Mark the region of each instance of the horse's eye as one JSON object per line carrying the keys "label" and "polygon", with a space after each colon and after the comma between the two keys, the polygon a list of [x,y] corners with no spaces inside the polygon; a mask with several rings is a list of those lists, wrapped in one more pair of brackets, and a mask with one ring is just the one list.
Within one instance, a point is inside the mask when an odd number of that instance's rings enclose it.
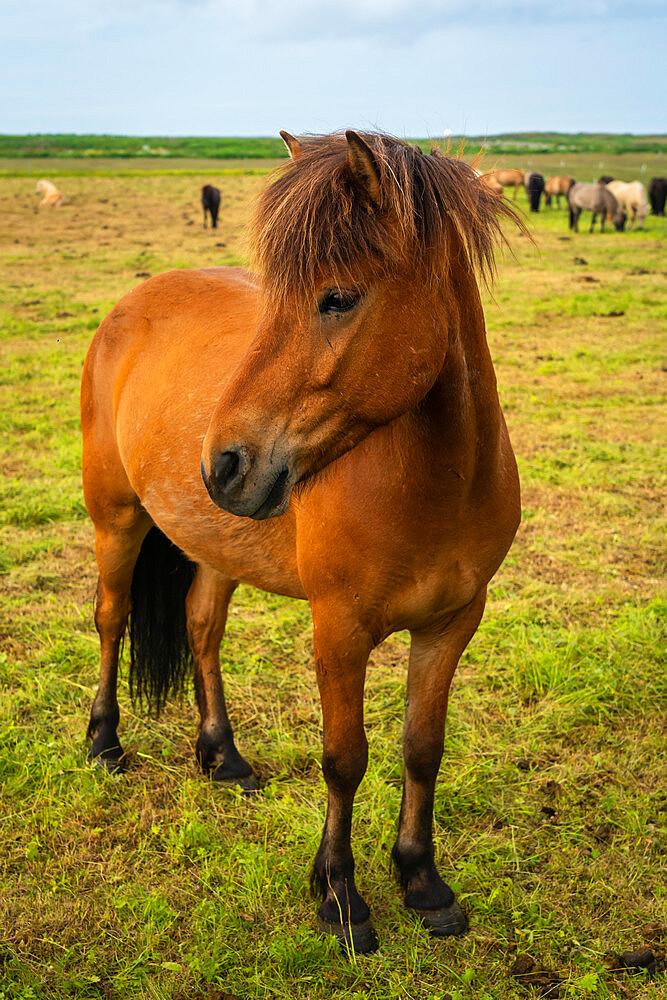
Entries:
{"label": "horse's eye", "polygon": [[330,315],[341,314],[350,311],[356,306],[362,296],[355,291],[347,290],[330,289],[324,293],[318,304],[318,310],[321,315]]}

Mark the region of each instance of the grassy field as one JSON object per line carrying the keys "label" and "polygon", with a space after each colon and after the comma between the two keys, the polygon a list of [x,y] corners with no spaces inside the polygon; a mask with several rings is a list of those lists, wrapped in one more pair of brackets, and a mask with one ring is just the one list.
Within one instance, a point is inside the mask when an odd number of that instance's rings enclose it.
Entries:
{"label": "grassy field", "polygon": [[[110,157],[155,159],[192,158],[236,159],[241,158],[283,158],[287,155],[280,136],[260,137],[152,137],[58,134],[12,135],[0,135],[0,158],[93,159]],[[614,156],[631,153],[648,154],[663,154],[667,152],[667,135],[532,133],[508,133],[491,136],[471,136],[464,139],[475,152],[482,146],[498,154],[575,154],[602,153]],[[417,140],[427,145],[431,141],[439,141],[437,136]],[[465,137],[453,136],[450,140],[455,147]]]}
{"label": "grassy field", "polygon": [[[284,161],[287,154],[282,140],[252,140],[240,141],[223,153],[216,152],[214,140],[204,154],[188,153],[186,146],[177,155],[163,156],[148,155],[137,140],[137,151],[123,155],[114,143],[104,144],[101,140],[112,137],[86,137],[100,140],[92,155],[86,155],[80,146],[62,150],[51,158],[40,155],[32,142],[20,147],[8,141],[27,137],[0,136],[0,179],[39,178],[46,176],[56,180],[75,177],[124,178],[155,176],[197,177],[210,181],[238,175],[264,175]],[[603,173],[625,181],[640,179],[647,185],[651,177],[666,175],[667,137],[633,137],[647,141],[622,144],[620,153],[609,140],[625,137],[600,137],[597,144],[592,141],[595,137],[569,137],[576,141],[569,143],[526,141],[506,144],[493,138],[486,141],[479,159],[480,145],[474,138],[465,140],[465,158],[485,171],[497,167],[517,167],[523,170],[538,170],[547,176],[568,174],[581,181],[595,181]],[[458,151],[461,140],[452,138],[450,144],[453,151]],[[420,140],[423,150],[431,149],[432,140]],[[55,140],[69,137],[49,137]],[[439,146],[446,148],[442,139]]]}
{"label": "grassy field", "polygon": [[[189,173],[74,175],[61,185],[70,201],[56,211],[37,210],[33,179],[17,176],[0,181],[2,301],[0,572],[0,1000],[257,998],[375,1000],[497,1000],[531,995],[510,971],[517,956],[528,954],[561,978],[560,997],[653,999],[667,995],[665,977],[609,971],[604,955],[650,946],[663,964],[667,918],[666,851],[664,518],[665,360],[667,220],[649,217],[643,232],[570,235],[564,209],[529,218],[539,249],[518,238],[486,303],[489,338],[523,483],[523,522],[513,549],[492,584],[487,612],[455,678],[436,806],[436,851],[439,864],[470,917],[466,938],[436,943],[403,910],[387,859],[399,810],[406,636],[394,636],[375,652],[366,687],[370,767],[358,794],[353,832],[359,885],[371,906],[382,947],[376,955],[349,961],[318,935],[306,883],[324,817],[325,787],[319,771],[320,724],[307,605],[242,588],[237,592],[223,649],[224,673],[238,744],[266,783],[258,797],[212,787],[197,773],[193,753],[197,717],[192,699],[170,705],[157,723],[138,716],[121,686],[122,738],[133,759],[125,779],[106,778],[87,764],[84,734],[97,676],[98,650],[92,615],[95,574],[91,530],[81,497],[77,383],[93,329],[116,300],[146,276],[168,268],[242,262],[248,204],[262,180],[249,173],[222,175],[221,228],[203,231],[197,198],[203,167]],[[628,159],[605,157],[605,169],[620,176]],[[39,173],[51,176],[55,163],[44,162]]]}

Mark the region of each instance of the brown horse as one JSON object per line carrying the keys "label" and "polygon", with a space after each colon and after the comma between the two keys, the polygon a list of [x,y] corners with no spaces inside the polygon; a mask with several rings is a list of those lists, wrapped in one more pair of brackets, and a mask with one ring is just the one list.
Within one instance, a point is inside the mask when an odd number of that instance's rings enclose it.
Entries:
{"label": "brown horse", "polygon": [[432,825],[435,782],[442,753],[449,688],[457,663],[482,618],[488,584],[512,542],[520,517],[518,472],[496,389],[474,268],[489,276],[501,220],[515,215],[461,160],[422,152],[389,136],[349,132],[299,141],[284,134],[293,158],[272,178],[258,203],[250,237],[260,277],[232,267],[174,271],[148,280],[124,298],[101,324],[86,359],[82,385],[83,470],[85,501],[94,524],[99,580],[95,617],[101,644],[101,679],[90,717],[91,754],[110,770],[123,769],[116,687],[119,646],[130,614],[131,690],[159,704],[182,679],[189,638],[201,724],[196,751],[201,766],[214,779],[258,787],[251,768],[235,748],[220,676],[219,649],[231,596],[239,581],[310,602],[324,733],[323,773],[329,790],[326,820],[312,875],[321,928],[361,952],[377,946],[367,905],[356,889],[350,836],[353,800],[368,763],[362,696],[369,652],[396,629],[411,631],[404,740],[404,790],[393,856],[409,909],[420,916],[436,937],[463,933],[467,922],[434,864]]}
{"label": "brown horse", "polygon": [[557,177],[551,177],[546,181],[545,188],[545,202],[547,206],[551,206],[552,201],[552,197],[556,197],[557,208],[560,208],[560,196],[564,196],[567,199],[568,192],[575,182],[573,177],[567,176],[559,176]]}
{"label": "brown horse", "polygon": [[485,176],[494,178],[501,187],[514,187],[513,200],[516,200],[517,190],[523,186],[525,177],[524,172],[516,168],[509,168],[507,169],[495,169],[489,172]]}
{"label": "brown horse", "polygon": [[504,190],[502,185],[492,173],[484,174],[477,175],[480,177],[480,181],[486,185],[492,191],[497,195],[502,196]]}

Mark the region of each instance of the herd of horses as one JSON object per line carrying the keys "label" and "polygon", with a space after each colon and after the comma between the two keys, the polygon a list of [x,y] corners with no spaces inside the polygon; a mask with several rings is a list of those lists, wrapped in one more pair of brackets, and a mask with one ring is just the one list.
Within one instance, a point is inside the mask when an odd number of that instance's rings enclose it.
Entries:
{"label": "herd of horses", "polygon": [[[536,171],[525,172],[517,168],[498,168],[485,173],[478,173],[479,179],[492,191],[502,198],[505,187],[513,189],[513,199],[516,200],[518,188],[524,186],[531,212],[539,212],[541,198],[549,208],[554,197],[559,210],[561,197],[565,198],[569,209],[569,227],[577,232],[581,211],[592,211],[589,232],[593,231],[598,215],[600,219],[600,232],[604,231],[605,220],[611,221],[617,230],[643,228],[650,201],[652,215],[664,216],[667,197],[667,178],[655,177],[650,180],[648,191],[648,202],[645,187],[639,180],[627,183],[606,175],[601,176],[596,184],[577,183],[571,176],[553,176],[545,180],[542,174]],[[212,228],[217,228],[221,197],[220,189],[208,183],[201,188],[201,203],[203,211],[203,227],[207,228],[209,216]],[[36,193],[43,195],[40,206],[53,208],[65,203],[66,199],[51,181],[43,179],[37,183]]]}
{"label": "herd of horses", "polygon": [[[541,173],[534,171],[524,172],[516,168],[506,169],[495,169],[480,175],[480,180],[499,196],[503,196],[505,188],[512,188],[515,201],[519,187],[524,187],[532,212],[538,212],[542,195],[547,206],[551,206],[554,196],[559,209],[561,196],[565,198],[569,209],[569,226],[577,233],[581,212],[587,210],[592,212],[590,230],[592,233],[598,215],[602,232],[606,220],[610,220],[618,231],[623,231],[624,227],[642,229],[648,211],[648,202],[645,186],[639,181],[623,182],[606,175],[599,178],[597,183],[578,183],[572,176],[554,176],[545,180]],[[664,215],[667,192],[667,178],[653,177],[649,185],[649,198],[653,215]]]}
{"label": "herd of horses", "polygon": [[[225,700],[219,653],[233,591],[240,582],[309,602],[312,611],[315,671],[323,715],[323,773],[327,788],[326,818],[311,877],[320,928],[355,952],[373,951],[378,944],[368,905],[357,887],[351,839],[353,804],[369,760],[362,701],[370,651],[398,629],[411,633],[403,743],[403,793],[392,857],[407,907],[436,938],[463,934],[468,922],[435,862],[433,835],[434,792],[443,749],[448,696],[454,672],[483,615],[488,585],[512,543],[520,518],[519,480],[487,343],[479,285],[494,274],[494,251],[508,222],[528,233],[519,213],[497,193],[526,184],[530,199],[566,197],[572,215],[586,209],[617,218],[624,192],[508,169],[481,176],[462,160],[381,134],[350,131],[301,140],[281,132],[290,156],[265,185],[249,228],[253,272],[234,267],[180,269],[148,279],[124,297],[99,326],[85,360],[81,392],[84,499],[94,527],[98,575],[95,621],[100,643],[100,680],[87,725],[92,758],[107,772],[124,772],[127,761],[119,736],[118,659],[128,626],[130,691],[157,713],[192,673],[200,720],[195,752],[200,769],[214,782],[258,789],[257,775],[237,748]],[[201,190],[205,224],[217,225],[220,191],[208,184]]]}

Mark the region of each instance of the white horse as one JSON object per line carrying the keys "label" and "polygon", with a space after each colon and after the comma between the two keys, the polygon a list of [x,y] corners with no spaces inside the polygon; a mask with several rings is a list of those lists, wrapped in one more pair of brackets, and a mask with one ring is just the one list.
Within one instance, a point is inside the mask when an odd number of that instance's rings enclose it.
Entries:
{"label": "white horse", "polygon": [[36,194],[41,194],[44,196],[39,206],[46,207],[55,207],[61,205],[66,201],[65,197],[51,181],[42,179],[37,182],[36,189]]}
{"label": "white horse", "polygon": [[628,215],[628,229],[632,228],[636,219],[638,229],[642,229],[648,210],[648,205],[645,187],[640,181],[634,181],[629,183],[615,180],[608,183],[607,187]]}

